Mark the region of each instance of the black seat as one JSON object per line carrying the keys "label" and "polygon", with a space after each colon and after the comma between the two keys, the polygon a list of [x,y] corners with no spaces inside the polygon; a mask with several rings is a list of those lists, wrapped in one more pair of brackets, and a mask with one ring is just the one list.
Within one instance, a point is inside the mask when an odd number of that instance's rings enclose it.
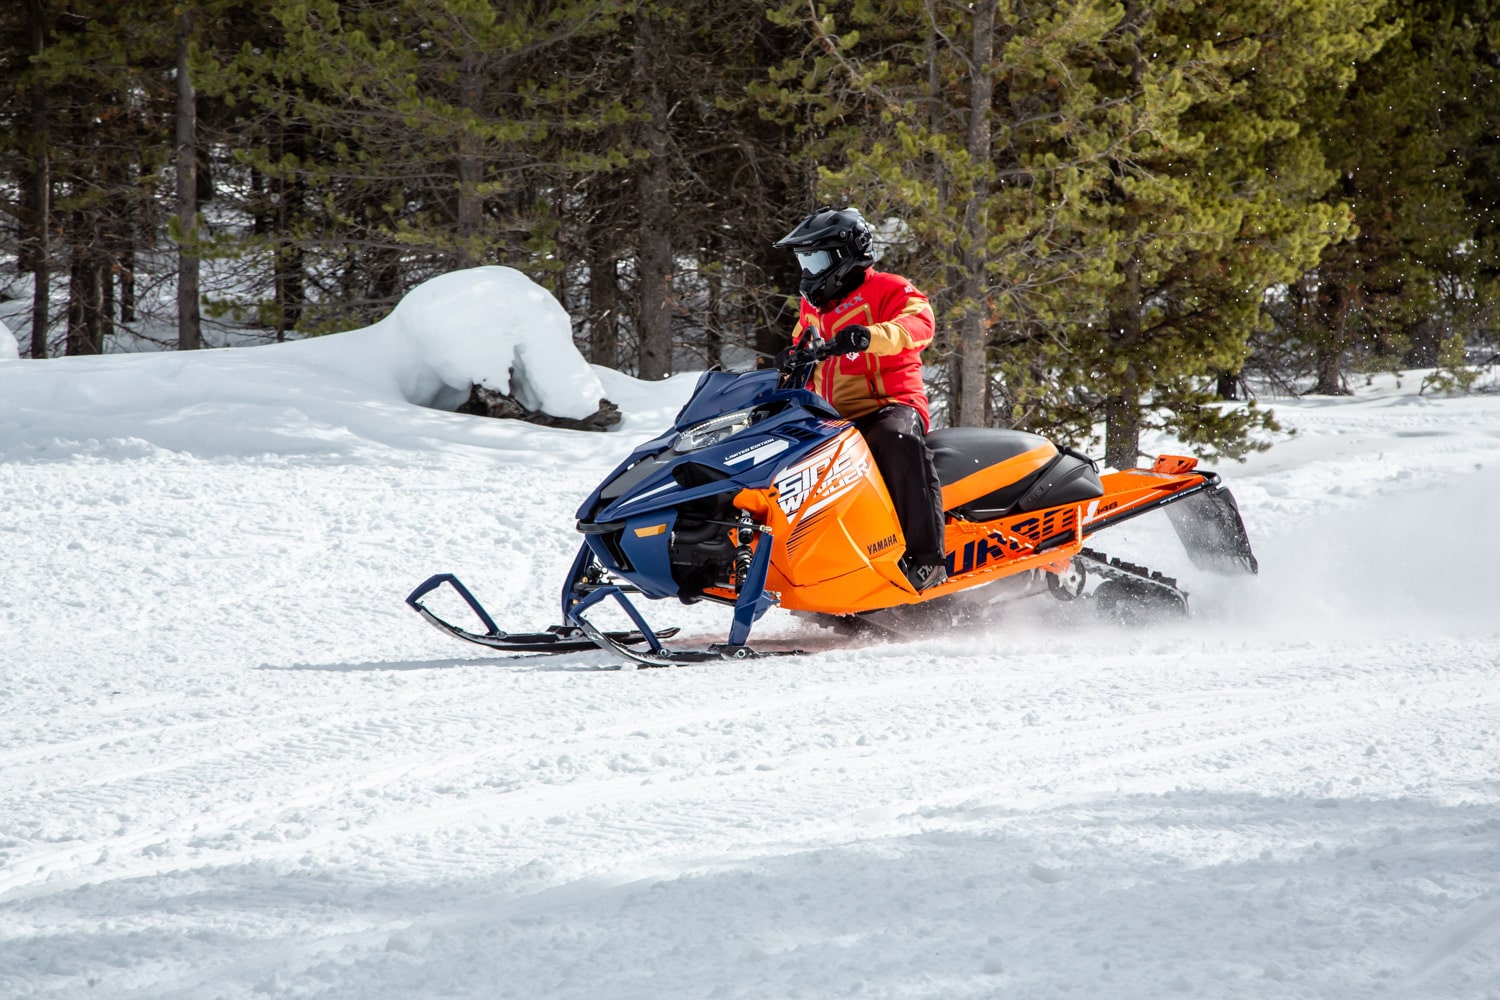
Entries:
{"label": "black seat", "polygon": [[1047,439],[1039,435],[1023,431],[991,428],[957,427],[932,431],[927,437],[940,483],[944,486],[951,485],[980,470],[1046,445]]}
{"label": "black seat", "polygon": [[[1096,498],[1104,493],[1094,464],[1084,455],[1061,448],[1058,454],[1043,467],[984,496],[971,500],[947,512],[971,521],[986,521],[1012,514]],[[989,428],[946,428],[930,433],[927,437],[940,483],[946,487],[980,470],[1050,444],[1047,438],[1029,432]]]}

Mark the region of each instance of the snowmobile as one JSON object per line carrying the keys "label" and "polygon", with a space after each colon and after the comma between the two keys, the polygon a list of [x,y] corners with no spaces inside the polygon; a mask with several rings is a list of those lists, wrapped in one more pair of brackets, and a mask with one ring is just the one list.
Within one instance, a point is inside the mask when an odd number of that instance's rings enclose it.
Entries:
{"label": "snowmobile", "polygon": [[[561,593],[562,624],[532,634],[503,632],[473,594],[452,574],[435,574],[407,596],[407,605],[449,635],[497,650],[538,653],[600,648],[643,665],[660,666],[780,654],[747,645],[754,623],[775,605],[848,630],[903,633],[903,626],[954,620],[957,608],[1042,593],[1067,601],[1087,599],[1116,618],[1186,614],[1188,596],[1171,577],[1100,553],[1085,544],[1101,530],[1164,509],[1194,566],[1222,574],[1255,574],[1258,567],[1234,498],[1215,473],[1199,469],[1191,456],[1159,455],[1151,466],[1101,474],[1090,457],[1029,432],[984,428],[940,428],[927,436],[942,487],[948,580],[918,593],[903,572],[904,539],[889,494],[860,433],[806,386],[816,364],[830,356],[828,344],[808,338],[790,350],[777,368],[705,372],[669,430],[640,446],[591,493],[575,515],[583,539]],[[699,649],[673,649],[663,643],[679,630],[651,628],[635,599],[717,602],[733,609],[726,642]],[[445,584],[452,587],[485,627],[482,633],[455,626],[429,609],[423,599]],[[590,617],[604,601],[618,604],[635,629],[605,632]]]}

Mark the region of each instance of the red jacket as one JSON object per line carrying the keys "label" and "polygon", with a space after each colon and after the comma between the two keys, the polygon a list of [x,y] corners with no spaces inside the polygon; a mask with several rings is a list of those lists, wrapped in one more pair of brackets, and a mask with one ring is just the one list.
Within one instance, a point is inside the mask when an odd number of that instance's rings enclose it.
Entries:
{"label": "red jacket", "polygon": [[934,316],[926,296],[903,277],[870,269],[859,288],[827,310],[818,311],[804,297],[793,337],[794,344],[810,326],[826,341],[846,325],[865,325],[870,331],[870,346],[867,352],[839,356],[818,364],[808,387],[832,403],[841,415],[851,420],[892,403],[902,403],[919,411],[925,428],[929,423],[928,401],[923,384],[920,354],[934,336]]}

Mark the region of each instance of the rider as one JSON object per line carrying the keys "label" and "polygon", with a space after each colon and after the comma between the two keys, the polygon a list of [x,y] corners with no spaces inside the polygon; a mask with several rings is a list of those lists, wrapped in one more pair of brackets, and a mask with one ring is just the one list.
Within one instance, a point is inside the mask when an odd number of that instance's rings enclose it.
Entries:
{"label": "rider", "polygon": [[918,592],[946,581],[941,490],[925,435],[929,424],[928,401],[923,384],[920,354],[934,336],[934,316],[926,296],[904,277],[874,269],[873,232],[857,209],[824,207],[811,214],[773,246],[794,250],[801,267],[801,308],[792,339],[794,346],[809,328],[841,352],[816,367],[809,387],[827,400],[862,433],[891,496],[907,547],[901,568]]}

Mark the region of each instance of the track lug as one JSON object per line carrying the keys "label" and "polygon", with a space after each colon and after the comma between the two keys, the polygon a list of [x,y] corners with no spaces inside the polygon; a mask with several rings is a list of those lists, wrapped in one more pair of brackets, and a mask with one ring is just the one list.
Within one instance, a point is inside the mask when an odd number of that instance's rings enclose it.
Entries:
{"label": "track lug", "polygon": [[1091,595],[1100,613],[1128,624],[1141,624],[1164,617],[1185,617],[1188,613],[1188,594],[1178,587],[1178,581],[1161,573],[1116,557],[1110,557],[1096,550],[1083,548],[1075,558],[1080,567],[1086,567],[1104,581]]}

